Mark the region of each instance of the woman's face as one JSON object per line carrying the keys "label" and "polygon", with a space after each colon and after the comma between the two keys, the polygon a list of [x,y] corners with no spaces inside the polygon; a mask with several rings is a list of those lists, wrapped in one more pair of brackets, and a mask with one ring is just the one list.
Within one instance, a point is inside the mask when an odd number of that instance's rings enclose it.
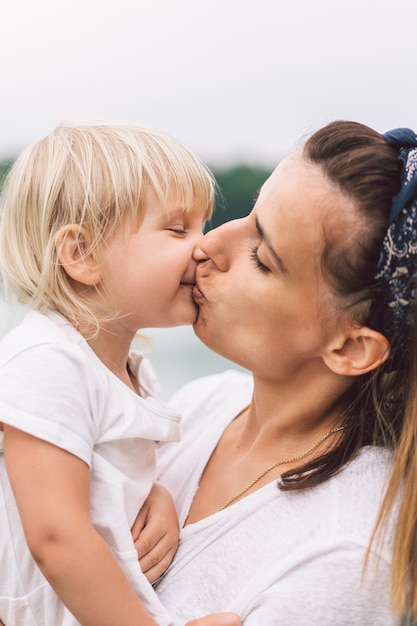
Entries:
{"label": "woman's face", "polygon": [[324,224],[331,211],[352,211],[352,203],[326,180],[318,167],[307,163],[297,154],[284,160],[263,186],[252,212],[245,218],[229,222],[210,232],[203,238],[195,256],[200,262],[197,268],[197,284],[193,295],[199,307],[199,315],[194,327],[197,336],[214,351],[256,373],[268,376],[292,375],[298,369],[319,360],[327,337],[337,332],[336,298],[332,293],[321,272],[320,261],[324,243]]}

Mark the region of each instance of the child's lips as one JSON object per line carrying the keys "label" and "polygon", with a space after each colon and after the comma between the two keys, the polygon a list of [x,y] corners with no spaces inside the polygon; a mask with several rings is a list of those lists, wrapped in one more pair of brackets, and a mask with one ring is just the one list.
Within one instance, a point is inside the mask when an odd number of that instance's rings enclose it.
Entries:
{"label": "child's lips", "polygon": [[187,272],[189,273],[185,274],[180,282],[181,286],[190,288],[191,291],[194,286],[196,281],[195,272]]}
{"label": "child's lips", "polygon": [[190,282],[182,281],[180,284],[180,286],[189,290],[192,292],[195,284],[194,282]]}

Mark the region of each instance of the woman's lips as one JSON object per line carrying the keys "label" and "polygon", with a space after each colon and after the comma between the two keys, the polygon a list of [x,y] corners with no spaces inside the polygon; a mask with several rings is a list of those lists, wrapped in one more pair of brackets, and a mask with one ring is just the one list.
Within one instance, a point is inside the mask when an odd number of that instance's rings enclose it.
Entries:
{"label": "woman's lips", "polygon": [[204,295],[200,289],[197,283],[196,283],[193,288],[192,294],[195,301],[196,300],[200,300],[204,298]]}

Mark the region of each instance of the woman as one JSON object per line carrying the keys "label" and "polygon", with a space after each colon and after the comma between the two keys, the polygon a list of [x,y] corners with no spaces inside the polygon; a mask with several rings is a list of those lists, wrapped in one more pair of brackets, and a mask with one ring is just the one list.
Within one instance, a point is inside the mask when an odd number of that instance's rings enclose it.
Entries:
{"label": "woman", "polygon": [[[282,162],[262,188],[252,213],[206,234],[196,255],[199,261],[194,297],[200,308],[194,331],[208,347],[253,372],[253,379],[234,371],[189,383],[173,400],[184,414],[182,442],[163,446],[160,456],[161,480],[174,494],[183,531],[180,546],[173,563],[156,590],[178,625],[192,617],[219,610],[236,610],[246,626],[281,624],[398,625],[406,612],[417,614],[415,580],[403,575],[401,593],[395,589],[395,581],[415,560],[415,495],[406,559],[398,544],[392,557],[400,478],[391,484],[377,531],[373,533],[395,459],[393,452],[401,443],[404,427],[404,402],[409,386],[410,313],[414,294],[411,278],[417,263],[417,210],[416,191],[417,149],[416,135],[408,130],[382,136],[364,125],[337,121],[314,134],[299,151]],[[392,561],[394,594],[390,600]],[[403,525],[400,521],[396,531],[401,540]]]}

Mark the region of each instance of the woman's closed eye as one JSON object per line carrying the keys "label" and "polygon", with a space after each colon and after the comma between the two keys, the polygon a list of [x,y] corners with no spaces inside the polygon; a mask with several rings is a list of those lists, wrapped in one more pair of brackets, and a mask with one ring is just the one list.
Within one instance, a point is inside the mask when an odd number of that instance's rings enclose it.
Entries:
{"label": "woman's closed eye", "polygon": [[263,272],[270,272],[270,269],[259,259],[258,252],[258,247],[253,247],[251,250],[250,254],[251,258],[254,262],[257,269]]}

